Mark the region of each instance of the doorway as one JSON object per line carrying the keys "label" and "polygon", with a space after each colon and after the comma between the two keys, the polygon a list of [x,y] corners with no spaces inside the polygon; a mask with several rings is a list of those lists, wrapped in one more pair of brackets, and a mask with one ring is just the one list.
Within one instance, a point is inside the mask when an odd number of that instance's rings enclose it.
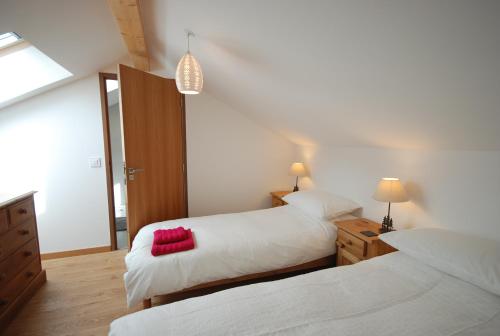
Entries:
{"label": "doorway", "polygon": [[176,89],[175,80],[162,77],[120,64],[117,69],[119,74],[99,73],[100,82],[104,140],[111,246],[113,250],[131,248],[133,239],[140,229],[149,224],[162,221],[187,217],[188,211],[187,200],[186,151],[184,96]]}
{"label": "doorway", "polygon": [[126,197],[126,182],[124,172],[122,133],[120,118],[119,93],[119,86],[116,74],[108,73],[100,73],[99,75],[101,94],[101,100],[103,123],[103,128],[105,151],[105,164],[107,180],[110,233],[111,246],[112,250],[129,248],[128,243]]}

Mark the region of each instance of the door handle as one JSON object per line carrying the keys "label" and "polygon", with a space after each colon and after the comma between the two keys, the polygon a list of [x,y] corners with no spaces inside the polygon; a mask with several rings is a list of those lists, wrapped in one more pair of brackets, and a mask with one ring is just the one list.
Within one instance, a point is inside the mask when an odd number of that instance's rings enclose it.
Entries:
{"label": "door handle", "polygon": [[128,180],[130,181],[134,181],[135,179],[135,173],[139,172],[143,172],[145,170],[141,168],[126,168],[127,172]]}
{"label": "door handle", "polygon": [[142,172],[145,170],[141,168],[127,168],[128,174],[134,174],[138,172]]}

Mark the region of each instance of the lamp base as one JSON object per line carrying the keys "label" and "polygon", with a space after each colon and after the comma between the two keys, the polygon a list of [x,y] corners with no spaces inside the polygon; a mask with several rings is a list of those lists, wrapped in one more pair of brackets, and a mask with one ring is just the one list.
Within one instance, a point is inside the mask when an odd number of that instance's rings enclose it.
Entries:
{"label": "lamp base", "polygon": [[297,185],[295,185],[293,189],[293,192],[299,191],[299,189]]}
{"label": "lamp base", "polygon": [[384,216],[384,218],[382,224],[382,228],[380,229],[380,233],[384,233],[394,231],[393,224],[393,219],[388,216]]}

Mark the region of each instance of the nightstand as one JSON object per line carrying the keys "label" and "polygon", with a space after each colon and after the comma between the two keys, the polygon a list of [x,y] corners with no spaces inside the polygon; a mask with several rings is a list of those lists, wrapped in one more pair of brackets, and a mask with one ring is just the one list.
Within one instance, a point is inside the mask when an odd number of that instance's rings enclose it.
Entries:
{"label": "nightstand", "polygon": [[282,198],[292,192],[293,191],[275,191],[270,193],[272,198],[272,207],[276,207],[285,205],[287,204]]}
{"label": "nightstand", "polygon": [[371,237],[366,236],[361,233],[363,231],[371,231],[378,234],[381,224],[366,219],[360,218],[359,219],[336,221],[335,224],[338,228],[336,246],[337,244],[337,266],[348,265],[396,251],[397,250],[382,241],[377,236]]}

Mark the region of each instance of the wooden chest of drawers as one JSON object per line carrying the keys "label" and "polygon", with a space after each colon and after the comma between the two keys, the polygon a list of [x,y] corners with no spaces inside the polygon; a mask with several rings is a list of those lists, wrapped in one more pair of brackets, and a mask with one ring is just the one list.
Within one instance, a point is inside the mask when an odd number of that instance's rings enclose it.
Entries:
{"label": "wooden chest of drawers", "polygon": [[41,265],[36,219],[33,196],[32,192],[14,197],[0,200],[0,332],[21,308],[23,304],[29,300],[35,292],[46,280],[46,275]]}

